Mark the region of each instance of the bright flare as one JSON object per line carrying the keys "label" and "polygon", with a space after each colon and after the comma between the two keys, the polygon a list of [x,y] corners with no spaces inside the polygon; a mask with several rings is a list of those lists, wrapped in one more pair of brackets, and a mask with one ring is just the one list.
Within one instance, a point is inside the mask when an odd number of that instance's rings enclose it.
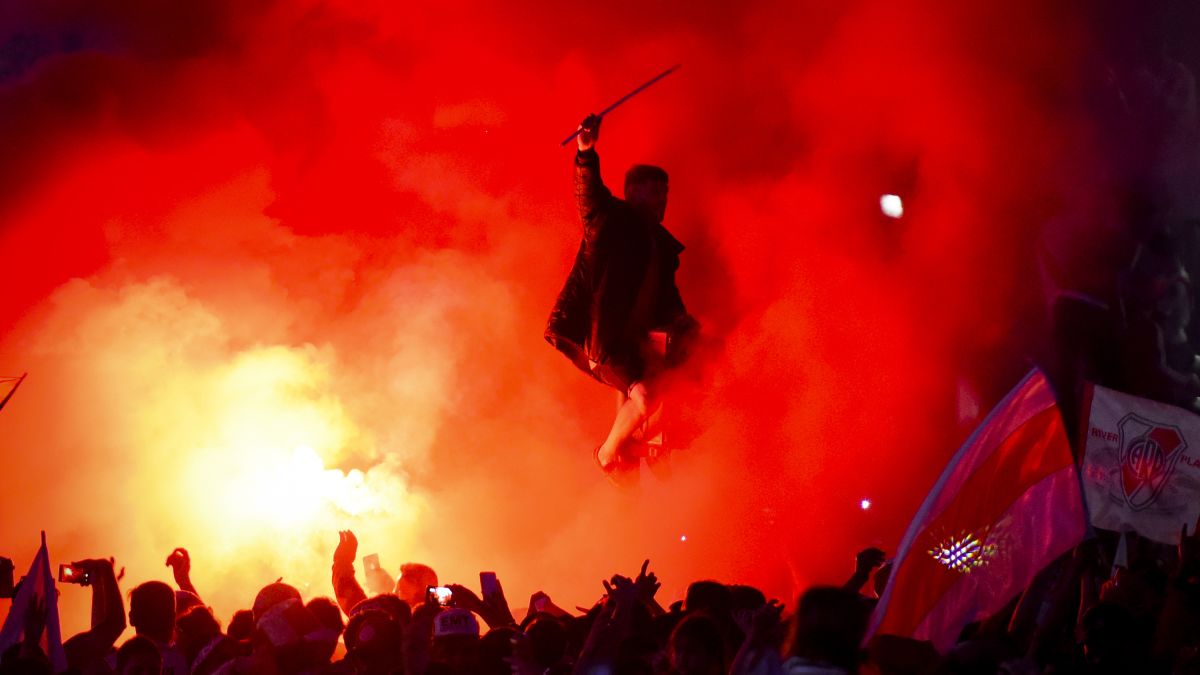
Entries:
{"label": "bright flare", "polygon": [[880,208],[882,213],[886,216],[897,220],[903,216],[904,211],[902,199],[898,195],[892,194],[885,194],[880,197]]}

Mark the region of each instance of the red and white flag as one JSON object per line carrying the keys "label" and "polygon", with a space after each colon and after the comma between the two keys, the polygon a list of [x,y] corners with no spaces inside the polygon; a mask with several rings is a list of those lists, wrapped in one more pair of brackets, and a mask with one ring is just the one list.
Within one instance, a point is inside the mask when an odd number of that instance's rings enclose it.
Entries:
{"label": "red and white flag", "polygon": [[1027,586],[1045,566],[1083,540],[1087,527],[1079,476],[1050,384],[1039,370],[1034,370],[993,410],[951,460],[912,521],[897,552],[893,575],[873,615],[868,637],[880,633],[931,641],[940,652],[950,649],[967,623],[988,617],[1000,609]]}
{"label": "red and white flag", "polygon": [[1085,446],[1082,469],[1085,494],[1092,524],[1101,528],[1119,531],[1134,531],[1147,538],[1169,544],[1178,544],[1182,524],[1187,524],[1190,532],[1200,514],[1200,416],[1180,408],[1089,384],[1085,392],[1083,411]]}
{"label": "red and white flag", "polygon": [[62,672],[68,667],[62,643],[58,610],[58,596],[51,570],[45,536],[43,531],[40,548],[27,575],[23,579],[10,607],[9,612],[0,631],[0,653],[23,640],[26,620],[31,606],[36,602],[44,608],[44,625],[39,640],[40,649],[49,659],[55,673]]}

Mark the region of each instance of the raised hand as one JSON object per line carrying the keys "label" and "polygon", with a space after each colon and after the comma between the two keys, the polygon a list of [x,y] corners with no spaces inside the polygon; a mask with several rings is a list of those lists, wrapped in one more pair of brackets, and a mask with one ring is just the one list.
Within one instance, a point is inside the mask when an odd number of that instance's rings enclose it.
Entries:
{"label": "raised hand", "polygon": [[855,569],[852,575],[842,587],[858,593],[870,578],[872,572],[884,564],[886,557],[885,552],[877,548],[871,547],[856,553]]}
{"label": "raised hand", "polygon": [[608,604],[616,608],[632,606],[638,599],[638,589],[632,579],[619,575],[614,575],[611,579],[602,582],[608,597]]}
{"label": "raised hand", "polygon": [[170,554],[166,560],[165,565],[172,568],[173,572],[177,575],[181,574],[186,575],[190,573],[190,569],[191,563],[188,551],[184,548],[178,547]]}
{"label": "raised hand", "polygon": [[593,114],[584,119],[580,124],[580,132],[576,137],[579,151],[583,152],[592,149],[598,140],[600,133],[601,118]]}
{"label": "raised hand", "polygon": [[353,565],[357,557],[358,543],[356,538],[353,532],[349,530],[339,531],[339,543],[335,550],[333,558],[336,565]]}
{"label": "raised hand", "polygon": [[377,594],[391,593],[395,587],[395,579],[385,570],[381,566],[367,568],[365,573],[367,585],[371,592]]}
{"label": "raised hand", "polygon": [[484,616],[487,610],[485,604],[481,598],[471,590],[464,586],[457,584],[448,584],[447,587],[452,591],[452,599],[454,606],[460,608],[468,610]]}
{"label": "raised hand", "polygon": [[756,635],[767,636],[771,634],[778,629],[781,624],[782,613],[784,609],[784,605],[774,598],[766,604],[756,610],[752,616],[751,627],[751,633]]}
{"label": "raised hand", "polygon": [[452,584],[447,586],[451,590],[455,606],[474,612],[484,619],[488,626],[493,628],[516,624],[502,592],[495,594],[490,594],[482,599],[471,590],[462,585]]}
{"label": "raised hand", "polygon": [[493,624],[489,621],[490,626],[501,625],[512,625],[516,623],[510,609],[500,581],[496,579],[496,589],[490,592],[485,589],[483,595],[483,601],[499,624]]}
{"label": "raised hand", "polygon": [[84,576],[80,584],[82,586],[89,586],[96,582],[100,574],[106,571],[112,572],[115,561],[112,559],[85,559],[77,561],[72,561],[71,566],[83,572]]}
{"label": "raised hand", "polygon": [[633,583],[637,591],[639,600],[645,602],[649,602],[653,600],[661,585],[654,572],[648,572],[648,567],[650,562],[647,558],[641,567],[639,574]]}
{"label": "raised hand", "polygon": [[872,571],[883,565],[886,558],[886,553],[879,548],[870,547],[859,552],[856,556],[855,574],[860,575],[869,576]]}

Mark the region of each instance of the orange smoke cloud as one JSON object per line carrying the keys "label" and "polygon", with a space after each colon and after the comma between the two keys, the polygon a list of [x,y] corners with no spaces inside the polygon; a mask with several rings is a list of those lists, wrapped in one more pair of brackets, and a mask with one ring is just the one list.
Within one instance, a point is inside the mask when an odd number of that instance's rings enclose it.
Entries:
{"label": "orange smoke cloud", "polygon": [[[337,530],[349,528],[393,571],[406,559],[431,563],[445,580],[469,582],[481,568],[498,571],[514,604],[542,588],[564,606],[593,601],[601,578],[651,557],[672,598],[698,577],[757,583],[781,598],[814,580],[841,581],[857,549],[876,542],[890,548],[956,439],[953,384],[965,371],[999,387],[1023,366],[1011,336],[1031,301],[1031,242],[1059,187],[1052,178],[1076,115],[1069,87],[1087,42],[1068,13],[1031,0],[945,8],[942,2],[779,2],[679,7],[628,2],[547,8],[479,3],[152,3],[133,0],[99,9],[85,3],[13,11],[0,38],[16,64],[0,77],[0,141],[13,150],[0,159],[0,248],[7,259],[0,369],[32,374],[0,421],[0,447],[15,484],[0,497],[0,538],[17,547],[45,526],[57,558],[115,555],[133,582],[168,576],[161,560],[177,545],[192,550],[197,586],[224,619],[277,576],[324,595]],[[679,276],[684,298],[711,338],[700,438],[677,458],[677,477],[629,500],[609,492],[588,457],[610,422],[611,393],[584,379],[540,339],[545,318],[579,240],[570,187],[570,154],[556,144],[584,114],[675,61],[686,66],[606,121],[601,153],[610,186],[632,161],[660,162],[673,176],[667,224],[688,247]],[[879,195],[897,192],[908,210],[899,222],[878,213]],[[67,632],[82,627],[84,597],[65,592]],[[1019,41],[1000,31],[1020,24]]]}

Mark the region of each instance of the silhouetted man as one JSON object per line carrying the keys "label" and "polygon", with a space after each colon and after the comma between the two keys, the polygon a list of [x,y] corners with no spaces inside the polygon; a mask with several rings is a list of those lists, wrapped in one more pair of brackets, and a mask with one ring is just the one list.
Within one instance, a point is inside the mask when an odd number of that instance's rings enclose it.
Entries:
{"label": "silhouetted man", "polygon": [[575,192],[583,224],[583,237],[574,265],[553,309],[544,336],[587,374],[619,391],[619,409],[608,436],[593,454],[603,472],[620,485],[636,479],[639,462],[633,439],[661,403],[660,377],[670,364],[665,343],[694,333],[697,325],[686,310],[674,280],[683,246],[662,224],[667,202],[668,176],[659,166],[635,165],[626,174],[623,200],[615,197],[602,182],[595,144],[599,137],[600,119],[590,115],[581,125],[575,162]]}
{"label": "silhouetted man", "polygon": [[171,646],[175,625],[175,591],[165,583],[151,580],[136,587],[131,591],[129,598],[129,624],[135,629],[136,635],[149,639],[159,650],[161,675],[187,675],[190,670],[187,661],[181,652]]}

